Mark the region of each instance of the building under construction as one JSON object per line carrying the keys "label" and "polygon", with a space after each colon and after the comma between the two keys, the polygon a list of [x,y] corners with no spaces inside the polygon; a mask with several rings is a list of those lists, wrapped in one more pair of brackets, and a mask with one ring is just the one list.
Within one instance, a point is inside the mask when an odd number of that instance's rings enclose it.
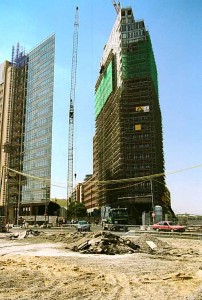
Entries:
{"label": "building under construction", "polygon": [[96,128],[94,148],[94,154],[95,160],[94,171],[97,175],[98,183],[98,200],[99,206],[106,204],[113,206],[127,206],[135,222],[139,223],[143,212],[154,214],[156,204],[162,206],[164,213],[172,214],[169,193],[166,187],[164,176],[155,177],[151,175],[164,173],[164,161],[162,127],[162,122],[159,101],[157,70],[150,37],[143,20],[135,21],[131,7],[127,8],[116,7],[117,17],[110,36],[104,49],[100,64],[99,76],[95,88],[95,112]]}
{"label": "building under construction", "polygon": [[3,92],[2,100],[1,127],[1,139],[0,143],[1,157],[1,171],[0,176],[1,192],[0,197],[1,214],[6,216],[9,221],[17,224],[19,216],[31,215],[36,217],[36,215],[46,215],[46,209],[50,199],[51,158],[52,138],[52,121],[53,99],[54,59],[54,53],[55,37],[52,35],[35,48],[27,55],[21,50],[19,44],[12,49],[12,55],[11,62],[7,62],[1,65],[1,88]]}

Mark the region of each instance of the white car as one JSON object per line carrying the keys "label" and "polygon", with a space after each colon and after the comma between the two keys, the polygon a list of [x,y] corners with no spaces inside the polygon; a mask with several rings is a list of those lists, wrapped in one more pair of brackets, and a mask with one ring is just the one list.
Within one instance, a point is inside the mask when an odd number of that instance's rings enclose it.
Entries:
{"label": "white car", "polygon": [[87,221],[81,220],[83,221],[78,221],[77,225],[76,226],[78,232],[86,231],[90,231],[90,225]]}

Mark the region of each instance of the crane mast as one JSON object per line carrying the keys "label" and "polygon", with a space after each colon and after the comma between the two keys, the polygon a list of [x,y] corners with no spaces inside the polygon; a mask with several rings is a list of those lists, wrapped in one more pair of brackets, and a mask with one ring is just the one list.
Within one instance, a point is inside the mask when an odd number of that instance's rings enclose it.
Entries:
{"label": "crane mast", "polygon": [[120,3],[119,1],[118,4],[117,4],[115,0],[113,0],[113,5],[115,9],[117,14],[118,14],[121,8]]}
{"label": "crane mast", "polygon": [[73,168],[74,148],[74,107],[75,97],[76,79],[77,61],[78,41],[78,32],[79,24],[78,11],[78,7],[76,7],[75,19],[74,23],[73,44],[72,62],[71,73],[71,79],[70,96],[69,117],[69,124],[68,145],[68,165],[67,186],[67,202],[73,191]]}

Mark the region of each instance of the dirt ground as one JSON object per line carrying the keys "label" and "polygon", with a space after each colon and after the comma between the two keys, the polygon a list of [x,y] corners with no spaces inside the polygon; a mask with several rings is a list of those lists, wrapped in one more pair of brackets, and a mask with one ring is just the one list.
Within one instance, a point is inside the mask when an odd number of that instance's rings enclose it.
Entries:
{"label": "dirt ground", "polygon": [[69,234],[61,233],[51,234],[43,233],[36,237],[32,236],[25,238],[16,237],[10,240],[8,234],[0,236],[0,299],[13,300],[13,299],[28,300],[39,299],[56,300],[73,299],[78,300],[82,299],[125,300],[135,299],[140,300],[148,299],[163,300],[171,299],[176,300],[184,299],[197,300],[202,299],[202,244],[201,240],[184,240],[175,238],[163,239],[153,239],[149,236],[145,236],[145,240],[152,240],[157,247],[153,250],[149,247],[145,247],[138,236],[129,237],[130,240],[140,245],[140,251],[133,253],[111,255],[99,254],[86,254],[71,251],[72,246],[80,245],[93,236],[82,234]]}

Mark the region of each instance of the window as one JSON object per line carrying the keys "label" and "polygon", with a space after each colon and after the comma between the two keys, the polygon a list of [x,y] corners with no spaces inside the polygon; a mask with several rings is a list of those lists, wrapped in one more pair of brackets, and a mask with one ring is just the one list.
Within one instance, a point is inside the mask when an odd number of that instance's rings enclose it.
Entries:
{"label": "window", "polygon": [[127,26],[126,25],[122,25],[122,31],[126,31],[127,30]]}

